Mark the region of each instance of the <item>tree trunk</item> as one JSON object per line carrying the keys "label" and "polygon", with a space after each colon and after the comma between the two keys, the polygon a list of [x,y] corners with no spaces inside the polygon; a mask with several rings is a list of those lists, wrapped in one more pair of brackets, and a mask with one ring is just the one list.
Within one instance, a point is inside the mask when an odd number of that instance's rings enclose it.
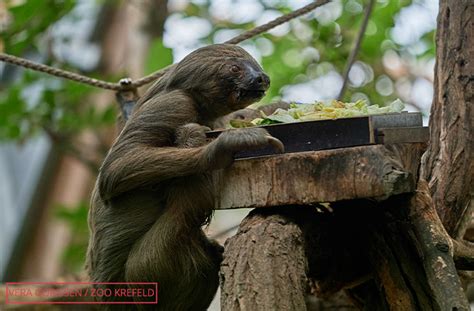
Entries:
{"label": "tree trunk", "polygon": [[[342,242],[344,234],[331,237],[335,227],[331,216],[318,213],[315,207],[305,206],[285,206],[285,207],[258,209],[253,211],[244,219],[237,234],[226,242],[226,248],[220,274],[221,282],[221,306],[222,310],[354,310],[354,305],[344,293],[338,291],[341,287],[341,281],[331,279],[327,287],[332,287],[324,300],[318,298],[312,294],[323,289],[312,281],[317,277],[349,270],[341,265],[334,265],[330,260],[335,257],[325,251],[332,252],[331,243],[335,238]],[[356,258],[352,258],[352,262],[359,262]],[[320,226],[329,230],[320,230]],[[346,278],[348,274],[342,273]]]}
{"label": "tree trunk", "polygon": [[437,53],[435,70],[434,95],[430,118],[430,144],[422,162],[422,178],[428,181],[435,207],[449,234],[455,237],[462,233],[462,220],[470,217],[472,202],[474,179],[474,110],[474,2],[470,0],[442,0],[440,4],[436,41]]}
{"label": "tree trunk", "polygon": [[[265,216],[254,213],[255,217],[249,216],[242,222],[238,234],[226,243],[227,251],[221,269],[222,287],[221,304],[222,310],[244,310],[261,309],[274,310],[278,308],[290,310],[305,310],[305,293],[309,290],[306,276],[307,262],[304,247],[304,240],[302,231],[295,223],[277,214]],[[228,278],[228,283],[223,279]]]}

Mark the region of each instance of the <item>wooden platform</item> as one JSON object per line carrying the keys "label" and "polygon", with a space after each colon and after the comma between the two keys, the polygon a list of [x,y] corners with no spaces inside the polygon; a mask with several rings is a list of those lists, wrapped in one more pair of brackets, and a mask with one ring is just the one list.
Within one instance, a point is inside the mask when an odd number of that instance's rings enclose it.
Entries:
{"label": "wooden platform", "polygon": [[328,202],[364,198],[372,198],[381,200],[393,195],[414,191],[418,168],[421,156],[425,148],[425,143],[407,143],[390,145],[373,145],[317,151],[294,153],[237,160],[229,169],[216,171],[213,176],[216,192],[216,209],[253,208],[286,205],[305,205],[323,202]]}

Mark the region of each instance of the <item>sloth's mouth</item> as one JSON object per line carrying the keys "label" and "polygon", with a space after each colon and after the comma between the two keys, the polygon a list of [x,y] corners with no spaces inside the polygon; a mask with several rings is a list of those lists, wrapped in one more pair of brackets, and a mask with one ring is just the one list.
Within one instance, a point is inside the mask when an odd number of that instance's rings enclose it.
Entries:
{"label": "sloth's mouth", "polygon": [[265,94],[266,90],[264,89],[241,89],[240,93],[241,97],[252,98],[258,99],[263,97]]}

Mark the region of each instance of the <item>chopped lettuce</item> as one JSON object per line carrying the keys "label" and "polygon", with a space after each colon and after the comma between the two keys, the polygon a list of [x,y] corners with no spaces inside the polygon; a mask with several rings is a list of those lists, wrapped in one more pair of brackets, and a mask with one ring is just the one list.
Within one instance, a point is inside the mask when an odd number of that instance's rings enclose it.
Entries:
{"label": "chopped lettuce", "polygon": [[235,128],[242,127],[249,127],[257,125],[264,125],[282,123],[289,123],[307,121],[353,117],[389,113],[400,113],[405,107],[404,103],[398,99],[388,105],[383,107],[376,105],[367,105],[364,100],[359,100],[353,103],[345,103],[340,101],[334,100],[329,104],[318,102],[311,104],[301,104],[291,103],[289,110],[278,109],[270,115],[265,115],[262,111],[262,116],[251,121],[231,120],[230,125]]}

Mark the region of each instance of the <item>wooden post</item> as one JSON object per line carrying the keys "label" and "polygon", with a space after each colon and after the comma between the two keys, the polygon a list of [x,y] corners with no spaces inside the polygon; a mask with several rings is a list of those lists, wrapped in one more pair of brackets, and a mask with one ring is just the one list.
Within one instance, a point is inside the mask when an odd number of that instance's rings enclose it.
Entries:
{"label": "wooden post", "polygon": [[221,310],[305,310],[305,297],[309,287],[306,273],[308,265],[304,247],[304,235],[297,222],[277,213],[264,215],[255,213],[242,222],[238,234],[226,243],[225,257],[221,267]]}

